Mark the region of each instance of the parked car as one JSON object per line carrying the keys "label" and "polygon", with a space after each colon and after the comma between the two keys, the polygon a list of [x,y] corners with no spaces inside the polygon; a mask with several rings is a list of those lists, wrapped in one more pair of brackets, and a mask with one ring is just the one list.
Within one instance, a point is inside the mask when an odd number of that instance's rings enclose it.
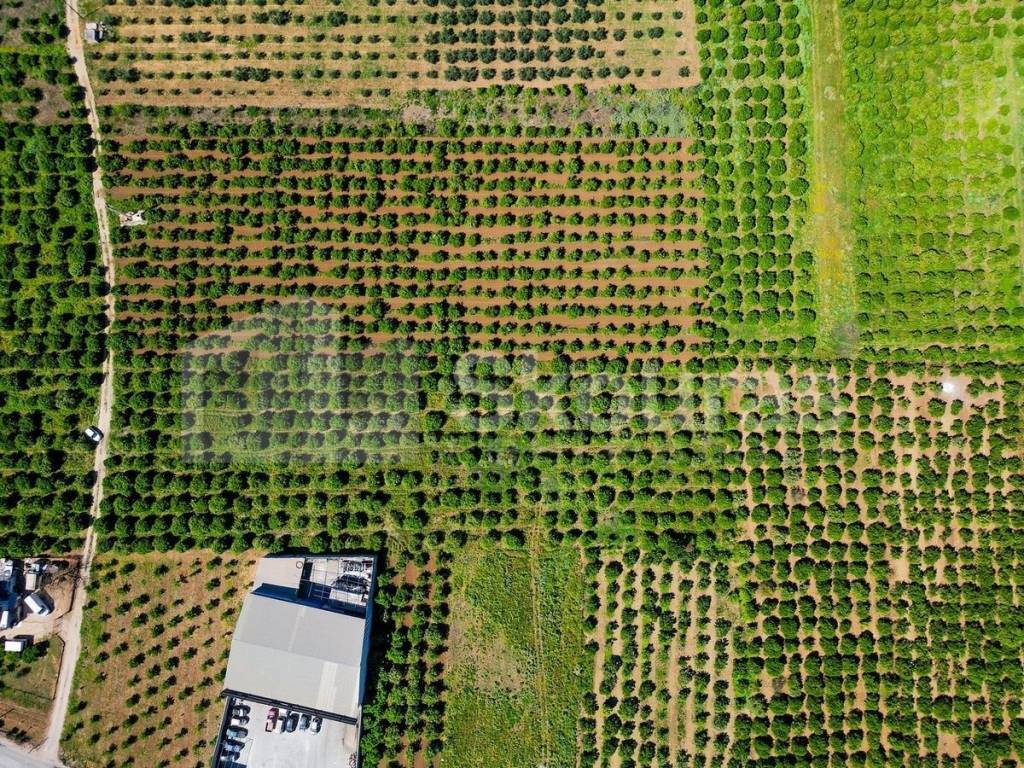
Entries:
{"label": "parked car", "polygon": [[307,713],[303,713],[300,717],[299,724],[299,730],[305,730],[309,729],[310,725],[311,716]]}
{"label": "parked car", "polygon": [[237,739],[244,739],[247,735],[247,729],[240,727],[233,726],[226,729],[226,733],[230,738]]}
{"label": "parked car", "polygon": [[314,733],[319,733],[321,729],[322,725],[322,718],[319,716],[313,716],[310,727],[310,730]]}
{"label": "parked car", "polygon": [[288,715],[285,727],[286,732],[290,733],[295,731],[298,725],[299,719],[299,714],[296,712],[292,712]]}
{"label": "parked car", "polygon": [[250,711],[250,706],[246,704],[242,703],[236,703],[233,707],[233,712],[240,714],[248,714]]}
{"label": "parked car", "polygon": [[271,707],[268,711],[265,729],[266,732],[270,732],[274,730],[278,719],[278,709],[275,707]]}
{"label": "parked car", "polygon": [[85,435],[89,440],[95,444],[97,444],[103,439],[103,432],[98,427],[91,425],[85,429]]}
{"label": "parked car", "polygon": [[249,721],[249,717],[246,715],[233,715],[231,718],[231,725],[243,726],[247,725]]}

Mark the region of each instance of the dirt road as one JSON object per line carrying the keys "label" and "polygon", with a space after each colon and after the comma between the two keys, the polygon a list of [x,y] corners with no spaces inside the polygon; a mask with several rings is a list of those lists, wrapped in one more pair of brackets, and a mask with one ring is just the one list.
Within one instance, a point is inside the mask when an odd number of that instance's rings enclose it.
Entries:
{"label": "dirt road", "polygon": [[0,742],[0,768],[56,768],[62,765],[58,761],[43,759],[35,753],[27,753],[19,746],[5,739]]}
{"label": "dirt road", "polygon": [[[62,618],[59,633],[65,645],[47,736],[33,757],[49,765],[58,764],[60,740],[68,709],[74,673],[81,650],[81,625],[89,575],[96,545],[94,528],[90,526],[85,535],[78,585],[70,611]],[[80,84],[84,90],[89,122],[95,142],[94,155],[98,165],[92,176],[93,197],[96,214],[101,257],[109,289],[105,298],[108,329],[114,321],[115,303],[112,289],[115,282],[114,261],[110,238],[109,220],[98,162],[100,134],[99,120],[85,62],[81,19],[78,13],[78,0],[65,0],[66,24],[69,30],[67,48]],[[104,435],[96,449],[94,460],[94,481],[90,514],[94,520],[100,513],[113,399],[113,352],[109,351],[103,367],[103,381],[100,392],[96,424]]]}

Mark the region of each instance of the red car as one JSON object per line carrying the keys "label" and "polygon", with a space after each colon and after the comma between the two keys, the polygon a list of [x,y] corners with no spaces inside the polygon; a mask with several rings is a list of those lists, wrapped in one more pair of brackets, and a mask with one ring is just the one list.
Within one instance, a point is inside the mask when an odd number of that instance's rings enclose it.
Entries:
{"label": "red car", "polygon": [[278,709],[275,707],[268,709],[267,719],[265,727],[265,731],[269,732],[274,730],[278,716]]}

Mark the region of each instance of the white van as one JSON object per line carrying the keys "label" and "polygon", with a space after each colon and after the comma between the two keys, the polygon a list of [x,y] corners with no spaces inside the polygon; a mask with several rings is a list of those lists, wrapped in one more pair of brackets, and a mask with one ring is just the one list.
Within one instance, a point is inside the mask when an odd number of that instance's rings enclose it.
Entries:
{"label": "white van", "polygon": [[41,590],[27,595],[24,599],[24,603],[33,614],[40,616],[46,616],[52,612],[52,607],[46,595]]}

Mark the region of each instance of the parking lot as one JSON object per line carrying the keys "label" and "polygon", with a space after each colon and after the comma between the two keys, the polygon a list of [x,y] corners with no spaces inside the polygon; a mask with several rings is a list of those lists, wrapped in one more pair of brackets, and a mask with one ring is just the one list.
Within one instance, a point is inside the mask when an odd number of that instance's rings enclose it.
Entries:
{"label": "parking lot", "polygon": [[243,744],[241,752],[234,760],[221,760],[218,765],[236,768],[307,768],[312,765],[321,768],[351,768],[355,766],[358,747],[358,736],[356,727],[329,720],[323,720],[320,732],[315,734],[310,730],[296,730],[290,733],[270,732],[265,730],[270,707],[261,703],[245,702],[250,708],[248,723],[244,726],[248,732],[244,738],[237,740]]}

